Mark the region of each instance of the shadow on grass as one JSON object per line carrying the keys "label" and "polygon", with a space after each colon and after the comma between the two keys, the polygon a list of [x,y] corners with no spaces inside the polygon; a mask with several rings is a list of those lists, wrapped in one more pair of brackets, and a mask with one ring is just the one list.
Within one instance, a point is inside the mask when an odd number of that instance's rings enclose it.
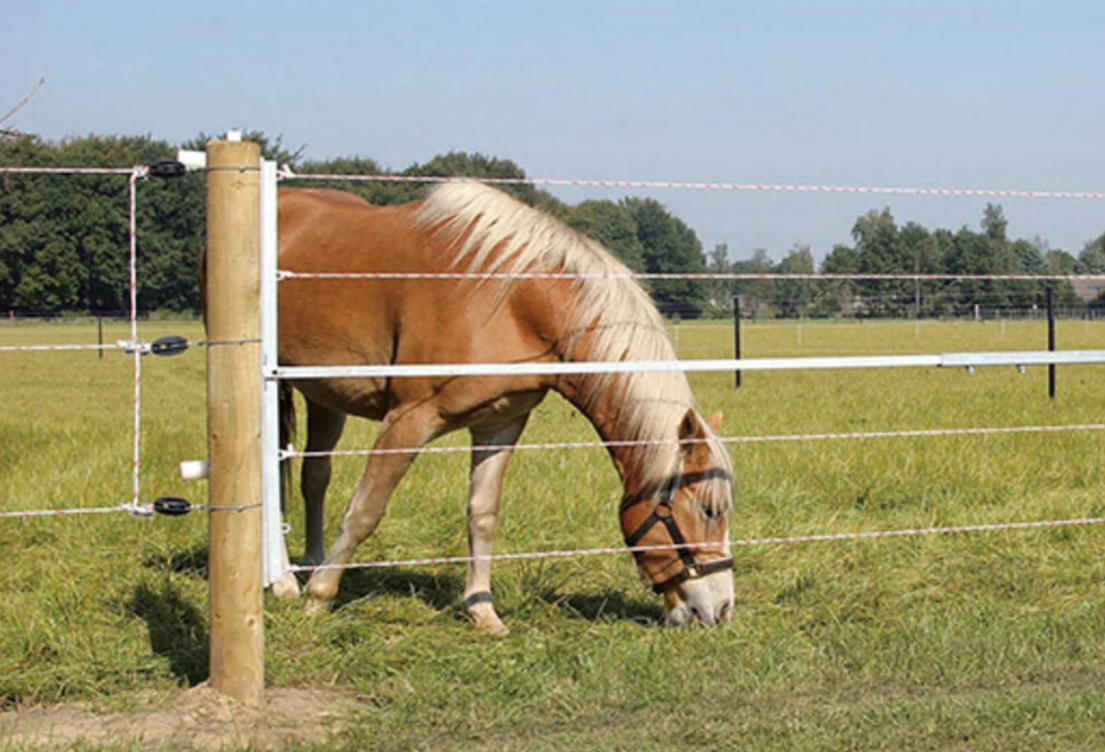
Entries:
{"label": "shadow on grass", "polygon": [[[459,575],[425,573],[416,569],[380,569],[351,570],[343,576],[339,592],[331,607],[336,609],[370,595],[386,595],[418,598],[434,610],[460,609],[464,588],[464,578]],[[532,594],[533,599],[554,606],[569,618],[598,622],[631,621],[640,624],[659,624],[663,617],[662,607],[658,604],[627,596],[621,592],[610,592],[569,594],[550,592]],[[500,609],[500,615],[506,618],[511,616],[510,609]],[[525,605],[512,618],[524,618]]]}
{"label": "shadow on grass", "polygon": [[208,546],[200,546],[191,550],[172,554],[167,560],[154,556],[148,557],[144,563],[146,567],[158,571],[186,574],[203,578],[207,577],[209,550]]}
{"label": "shadow on grass", "polygon": [[131,612],[146,622],[153,652],[168,659],[170,670],[174,676],[193,687],[207,678],[209,658],[209,637],[206,623],[198,609],[184,598],[176,587],[167,581],[156,589],[145,583],[138,586],[127,606]]}
{"label": "shadow on grass", "polygon": [[[435,610],[460,609],[464,588],[463,575],[434,573],[413,569],[378,568],[349,570],[343,575],[339,591],[330,608],[335,610],[371,595],[381,595],[417,598]],[[596,622],[625,620],[643,624],[656,624],[663,620],[663,612],[658,602],[630,596],[618,591],[567,594],[555,591],[542,591],[531,592],[532,599],[554,606],[569,618]],[[173,554],[168,560],[148,559],[145,564],[151,569],[191,575],[205,578],[207,574],[208,547],[202,546],[189,551]],[[307,577],[299,575],[300,586],[305,586]],[[507,615],[500,609],[500,615]]]}
{"label": "shadow on grass", "polygon": [[598,622],[631,621],[641,624],[659,624],[663,617],[663,611],[659,604],[646,602],[636,598],[628,597],[622,592],[612,591],[601,593],[573,594],[546,594],[541,596],[544,601],[555,606],[569,618]]}
{"label": "shadow on grass", "polygon": [[457,605],[463,593],[464,584],[462,576],[433,574],[415,570],[382,568],[374,569],[350,570],[343,575],[339,591],[333,603],[335,609],[372,594],[417,597],[429,606],[437,610],[444,610]]}

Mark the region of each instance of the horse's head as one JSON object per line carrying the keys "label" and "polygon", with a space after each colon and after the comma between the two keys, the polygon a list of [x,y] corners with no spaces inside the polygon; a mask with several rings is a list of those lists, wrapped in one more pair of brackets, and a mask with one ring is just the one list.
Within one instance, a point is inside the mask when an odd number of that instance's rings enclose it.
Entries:
{"label": "horse's head", "polygon": [[720,414],[713,415],[707,424],[694,409],[686,413],[679,427],[679,450],[676,465],[665,479],[645,495],[626,497],[621,506],[621,523],[627,545],[635,549],[634,554],[643,577],[651,583],[655,592],[664,595],[665,622],[676,627],[697,619],[707,626],[730,620],[733,606],[733,563],[729,550],[727,517],[732,501],[732,466],[727,452],[715,435],[720,429]]}

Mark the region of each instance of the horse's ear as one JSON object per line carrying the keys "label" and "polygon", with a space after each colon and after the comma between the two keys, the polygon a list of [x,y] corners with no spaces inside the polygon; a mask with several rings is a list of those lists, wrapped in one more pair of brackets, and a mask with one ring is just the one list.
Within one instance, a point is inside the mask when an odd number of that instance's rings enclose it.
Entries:
{"label": "horse's ear", "polygon": [[678,436],[680,441],[689,441],[697,439],[705,438],[705,433],[702,429],[698,416],[695,410],[692,408],[687,410],[680,423]]}
{"label": "horse's ear", "polygon": [[707,421],[708,424],[715,434],[720,434],[722,425],[723,413],[719,411],[710,416]]}
{"label": "horse's ear", "polygon": [[709,450],[705,443],[707,436],[697,412],[692,408],[687,411],[682,420],[679,427],[679,440],[686,443],[682,444],[681,449],[684,456],[684,461],[695,459],[705,460],[708,456]]}

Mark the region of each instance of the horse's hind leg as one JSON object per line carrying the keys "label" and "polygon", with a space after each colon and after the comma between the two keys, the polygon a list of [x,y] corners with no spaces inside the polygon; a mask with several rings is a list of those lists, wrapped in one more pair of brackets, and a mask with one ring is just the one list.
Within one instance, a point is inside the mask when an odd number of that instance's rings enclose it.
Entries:
{"label": "horse's hind leg", "polygon": [[[390,496],[416,457],[417,453],[385,453],[371,455],[361,479],[347,508],[340,533],[322,564],[323,568],[315,570],[307,584],[307,610],[311,612],[323,610],[336,594],[342,573],[341,566],[349,563],[357,546],[374,532],[385,511]],[[439,435],[444,426],[435,405],[428,403],[413,409],[397,409],[390,412],[382,422],[374,449],[389,450],[418,448]]]}
{"label": "horse's hind leg", "polygon": [[[324,530],[324,506],[325,496],[331,477],[331,456],[304,457],[301,473],[301,489],[305,505],[305,534],[306,540],[305,563],[312,565],[320,563],[325,557]],[[332,410],[312,401],[307,401],[307,437],[305,453],[331,452],[340,438],[347,415]]]}
{"label": "horse's hind leg", "polygon": [[520,436],[528,418],[527,413],[506,426],[491,429],[472,429],[472,459],[470,475],[470,495],[468,509],[469,552],[472,559],[468,566],[464,605],[479,631],[487,634],[504,635],[509,631],[495,612],[491,599],[490,585],[491,563],[490,559],[499,513],[503,480],[513,446]]}

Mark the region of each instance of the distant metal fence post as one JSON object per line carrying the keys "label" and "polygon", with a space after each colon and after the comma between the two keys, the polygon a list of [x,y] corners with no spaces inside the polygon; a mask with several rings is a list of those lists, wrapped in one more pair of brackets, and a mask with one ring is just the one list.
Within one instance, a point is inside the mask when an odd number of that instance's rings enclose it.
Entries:
{"label": "distant metal fence post", "polygon": [[[741,339],[741,306],[740,295],[732,297],[733,307],[734,333],[734,357],[739,360],[741,357],[742,346]],[[742,385],[742,371],[738,368],[735,372],[735,388],[740,388]]]}
{"label": "distant metal fence post", "polygon": [[210,659],[210,683],[214,689],[249,706],[261,705],[264,685],[261,475],[261,375],[259,305],[259,231],[260,225],[259,178],[260,150],[256,143],[228,140],[207,143],[207,197],[206,320],[208,341],[236,341],[242,344],[207,347],[208,383]]}
{"label": "distant metal fence post", "polygon": [[[1046,301],[1048,332],[1048,352],[1054,352],[1056,348],[1055,315],[1054,312],[1054,295],[1052,286],[1049,284],[1046,291]],[[1056,395],[1056,367],[1053,363],[1048,366],[1048,394],[1050,399],[1055,399]]]}

